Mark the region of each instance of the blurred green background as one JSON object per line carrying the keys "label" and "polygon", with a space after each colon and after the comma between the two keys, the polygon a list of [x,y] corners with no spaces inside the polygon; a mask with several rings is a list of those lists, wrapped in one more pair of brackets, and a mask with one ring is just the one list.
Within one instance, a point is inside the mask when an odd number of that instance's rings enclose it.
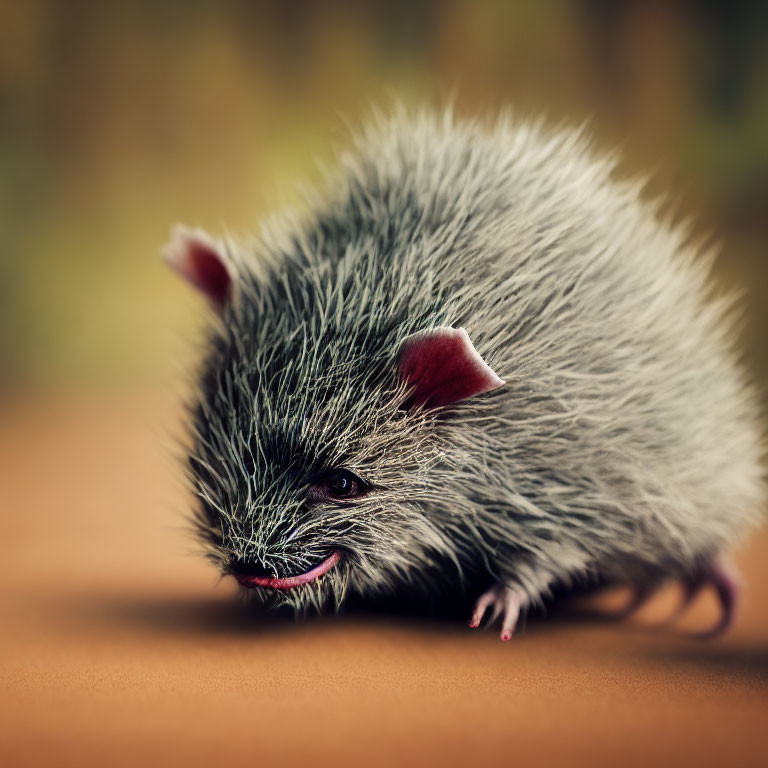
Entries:
{"label": "blurred green background", "polygon": [[484,113],[509,104],[520,114],[576,123],[589,119],[599,147],[621,148],[627,173],[651,172],[650,192],[666,194],[679,216],[693,215],[697,231],[713,234],[723,245],[716,272],[724,288],[741,287],[746,295],[744,349],[757,379],[768,380],[768,48],[765,35],[768,3],[569,0],[505,2],[261,2],[1,0],[0,19],[0,386],[4,392],[162,388],[179,375],[174,361],[193,354],[191,339],[202,318],[202,302],[162,267],[157,253],[174,221],[238,233],[254,228],[260,216],[296,199],[296,183],[317,178],[316,159],[327,160],[372,105],[387,105],[394,97],[408,104],[441,103],[454,96],[459,113]]}

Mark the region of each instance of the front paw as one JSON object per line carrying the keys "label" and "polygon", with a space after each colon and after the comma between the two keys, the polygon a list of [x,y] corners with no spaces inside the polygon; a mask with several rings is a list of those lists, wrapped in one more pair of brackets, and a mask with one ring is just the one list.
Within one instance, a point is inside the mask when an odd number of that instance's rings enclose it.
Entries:
{"label": "front paw", "polygon": [[520,588],[499,585],[482,594],[477,601],[468,626],[474,628],[479,627],[488,609],[492,608],[491,618],[487,625],[493,624],[500,615],[502,619],[500,637],[502,641],[507,641],[511,638],[516,626],[521,610],[529,606],[529,598]]}

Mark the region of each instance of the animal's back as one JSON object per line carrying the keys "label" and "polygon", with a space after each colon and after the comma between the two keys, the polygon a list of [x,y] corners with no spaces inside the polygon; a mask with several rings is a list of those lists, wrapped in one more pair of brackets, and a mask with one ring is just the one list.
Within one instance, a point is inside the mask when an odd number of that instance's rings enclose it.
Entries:
{"label": "animal's back", "polygon": [[[324,233],[324,256],[332,261],[347,252],[379,264],[382,288],[396,307],[399,290],[412,293],[421,313],[411,303],[399,304],[404,331],[419,314],[419,323],[465,327],[481,355],[506,382],[479,425],[472,410],[462,411],[447,425],[456,445],[466,444],[465,466],[486,465],[504,500],[506,534],[543,554],[558,575],[567,562],[574,574],[591,570],[619,578],[692,570],[731,542],[759,517],[763,500],[760,433],[756,404],[733,352],[727,299],[713,298],[708,280],[710,254],[698,252],[684,228],[660,221],[656,209],[639,198],[641,184],[612,179],[613,160],[596,156],[580,133],[549,131],[503,118],[492,126],[454,122],[450,115],[424,114],[381,122],[363,135],[331,186],[330,202],[320,203],[310,230]],[[403,276],[402,283],[385,279],[394,272]]]}
{"label": "animal's back", "polygon": [[[729,623],[736,589],[717,558],[761,514],[764,495],[757,403],[735,356],[727,300],[711,295],[707,254],[699,253],[682,227],[666,224],[640,196],[640,185],[613,179],[613,161],[595,155],[579,132],[553,132],[505,118],[490,126],[454,120],[448,112],[384,119],[363,133],[301,217],[278,221],[251,247],[224,254],[200,234],[182,232],[168,254],[178,270],[210,296],[222,317],[204,373],[192,461],[198,495],[205,500],[200,530],[224,568],[269,568],[275,578],[239,576],[261,596],[269,586],[294,607],[389,590],[400,583],[433,585],[448,573],[441,561],[497,585],[478,600],[473,627],[492,604],[504,615],[502,637],[509,637],[521,607],[540,601],[553,586],[597,579],[635,583],[643,594],[666,575],[684,580],[690,595],[704,583],[714,583],[725,608],[720,628]],[[356,498],[338,502],[327,482],[332,475],[352,484]],[[309,586],[288,589],[299,570]],[[418,400],[402,400],[411,386]]]}

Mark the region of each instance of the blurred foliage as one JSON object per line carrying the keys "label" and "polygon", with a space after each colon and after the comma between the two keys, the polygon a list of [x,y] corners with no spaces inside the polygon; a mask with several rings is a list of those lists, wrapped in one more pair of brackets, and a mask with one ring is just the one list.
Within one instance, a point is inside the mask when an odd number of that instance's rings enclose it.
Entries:
{"label": "blurred foliage", "polygon": [[669,194],[680,214],[692,214],[701,232],[712,232],[725,244],[717,269],[725,287],[743,286],[748,300],[746,350],[761,380],[766,381],[768,322],[768,48],[765,35],[768,3],[641,0],[625,3],[597,0],[320,2],[83,1],[3,0],[0,6],[0,384],[3,388],[163,384],[176,374],[169,358],[178,356],[180,328],[197,327],[201,314],[199,300],[162,268],[157,255],[172,222],[183,221],[213,230],[248,231],[264,213],[294,200],[294,184],[316,176],[316,158],[327,160],[369,108],[398,99],[408,104],[441,103],[454,96],[459,113],[490,112],[510,103],[518,113],[577,123],[589,118],[599,146],[621,146],[627,172],[652,172],[651,192]]}

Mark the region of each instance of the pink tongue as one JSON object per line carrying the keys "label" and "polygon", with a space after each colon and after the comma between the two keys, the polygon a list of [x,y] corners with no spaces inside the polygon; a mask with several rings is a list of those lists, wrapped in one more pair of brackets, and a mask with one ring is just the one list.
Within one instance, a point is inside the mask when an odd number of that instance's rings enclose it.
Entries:
{"label": "pink tongue", "polygon": [[237,581],[242,585],[249,588],[260,587],[267,587],[275,589],[289,589],[304,585],[318,578],[336,565],[341,558],[341,552],[337,550],[322,562],[311,570],[299,575],[285,578],[275,578],[248,576],[237,576]]}

